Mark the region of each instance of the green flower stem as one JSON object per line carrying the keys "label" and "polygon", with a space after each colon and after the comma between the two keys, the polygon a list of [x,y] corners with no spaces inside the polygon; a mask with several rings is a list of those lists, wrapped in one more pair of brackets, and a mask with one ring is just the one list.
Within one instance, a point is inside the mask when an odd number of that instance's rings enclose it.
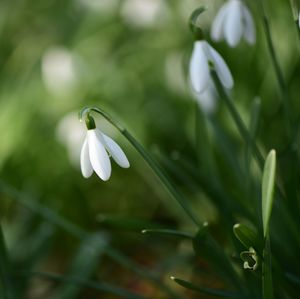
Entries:
{"label": "green flower stem", "polygon": [[170,193],[179,204],[194,223],[199,227],[202,225],[199,219],[193,211],[191,206],[190,206],[188,201],[178,189],[169,177],[164,171],[161,167],[150,155],[138,141],[125,129],[117,123],[104,111],[98,108],[94,107],[87,107],[82,109],[79,115],[80,120],[82,121],[86,115],[93,111],[100,114],[102,116],[117,129],[119,130],[122,135],[126,138],[139,153],[158,177],[165,186]]}
{"label": "green flower stem", "polygon": [[11,276],[11,272],[10,265],[7,252],[3,233],[2,228],[0,223],[0,297],[4,299],[11,299],[15,298],[13,290],[13,288]]}
{"label": "green flower stem", "polygon": [[284,78],[282,70],[278,61],[271,33],[268,17],[267,17],[264,4],[264,0],[259,0],[262,21],[265,33],[268,49],[269,50],[273,66],[281,93],[281,98],[285,113],[287,134],[291,140],[292,136],[293,128],[293,124],[290,106],[290,98],[287,85]]}
{"label": "green flower stem", "polygon": [[214,68],[212,66],[210,72],[210,73],[220,97],[224,101],[236,124],[241,135],[244,139],[246,143],[250,145],[261,169],[263,169],[264,163],[264,159],[261,153],[249,132],[246,126],[240,116],[235,106],[232,101],[228,96]]}

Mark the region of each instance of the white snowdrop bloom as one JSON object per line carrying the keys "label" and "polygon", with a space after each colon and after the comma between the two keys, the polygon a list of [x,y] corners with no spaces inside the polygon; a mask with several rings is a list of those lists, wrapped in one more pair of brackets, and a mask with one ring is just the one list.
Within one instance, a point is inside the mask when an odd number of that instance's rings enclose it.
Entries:
{"label": "white snowdrop bloom", "polygon": [[81,150],[81,155],[80,159],[81,165],[81,170],[84,177],[87,178],[91,176],[94,170],[102,180],[106,181],[110,178],[111,172],[111,168],[110,155],[118,165],[124,168],[128,168],[130,165],[128,160],[122,149],[120,147],[116,142],[96,128],[88,129],[86,137]]}
{"label": "white snowdrop bloom", "polygon": [[190,78],[193,89],[198,93],[201,93],[207,89],[211,81],[209,63],[212,62],[215,68],[217,74],[221,82],[225,88],[230,89],[232,88],[234,84],[232,76],[230,71],[227,65],[219,53],[211,46],[204,40],[198,40],[194,42],[194,47],[192,55],[190,62],[190,69],[189,67],[190,74]]}
{"label": "white snowdrop bloom", "polygon": [[195,99],[199,105],[202,110],[204,114],[209,115],[213,114],[216,110],[217,106],[217,95],[213,82],[210,82],[208,87],[201,93],[193,92],[193,95]]}
{"label": "white snowdrop bloom", "polygon": [[250,44],[254,44],[256,40],[256,34],[254,22],[250,12],[243,2],[239,0],[229,0],[226,4],[222,6],[214,20],[212,27],[211,36],[213,40],[218,41],[225,39],[230,46],[233,47],[237,46],[240,41],[242,37]]}

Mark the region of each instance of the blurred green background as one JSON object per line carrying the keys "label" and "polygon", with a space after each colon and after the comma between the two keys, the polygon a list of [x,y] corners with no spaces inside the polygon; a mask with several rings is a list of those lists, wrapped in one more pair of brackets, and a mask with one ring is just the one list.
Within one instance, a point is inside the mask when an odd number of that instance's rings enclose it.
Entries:
{"label": "blurred green background", "polygon": [[[88,242],[98,250],[99,244],[93,238],[82,242],[64,230],[50,223],[43,217],[14,199],[42,204],[85,230],[106,244],[115,248],[131,261],[155,272],[162,281],[188,298],[194,295],[173,285],[168,276],[178,273],[186,278],[192,275],[193,252],[190,243],[175,238],[141,235],[141,229],[149,227],[163,227],[195,230],[192,225],[149,168],[127,141],[104,120],[96,116],[98,127],[120,143],[132,165],[127,171],[113,164],[112,179],[103,183],[95,174],[88,181],[81,176],[79,165],[79,154],[85,131],[84,125],[78,121],[77,113],[82,107],[91,105],[103,108],[130,131],[163,165],[189,199],[202,220],[210,222],[221,242],[229,232],[222,227],[227,217],[220,202],[210,190],[215,177],[206,158],[212,152],[216,159],[218,176],[222,183],[223,190],[231,204],[230,219],[246,219],[255,209],[243,177],[246,172],[244,147],[233,123],[220,101],[213,117],[216,125],[208,127],[208,136],[195,140],[195,100],[189,89],[186,70],[194,42],[187,25],[188,17],[196,7],[205,4],[209,8],[202,18],[203,26],[208,34],[213,18],[223,1],[165,0],[67,0],[63,1],[3,0],[0,4],[0,153],[1,191],[0,212],[5,237],[15,269],[46,271],[61,273],[75,272],[85,278],[93,277],[144,295],[149,298],[173,298],[170,294],[154,283],[133,272],[100,251],[94,255],[82,247]],[[227,62],[236,81],[232,96],[245,122],[249,123],[251,105],[255,97],[260,96],[262,101],[262,119],[260,123],[258,140],[264,152],[274,147],[284,156],[286,138],[282,124],[282,110],[275,78],[266,46],[256,1],[247,1],[256,21],[257,43],[253,48],[244,43],[232,50],[224,43],[213,44]],[[300,83],[299,50],[296,45],[296,35],[288,0],[269,0],[267,4],[275,44],[290,90],[295,118],[300,110],[298,87]],[[52,282],[46,279],[31,278],[25,280],[20,278],[16,288],[20,298],[119,298],[115,295],[108,295],[83,288],[70,290],[61,282]],[[208,285],[223,286],[216,279],[207,277]],[[203,269],[211,272],[203,260]]]}

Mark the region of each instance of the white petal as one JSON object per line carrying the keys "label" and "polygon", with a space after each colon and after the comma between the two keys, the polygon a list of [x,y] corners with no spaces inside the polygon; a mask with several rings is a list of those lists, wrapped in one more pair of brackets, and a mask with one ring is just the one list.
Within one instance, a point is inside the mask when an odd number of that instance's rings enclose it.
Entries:
{"label": "white petal", "polygon": [[90,161],[88,147],[87,138],[85,138],[81,151],[81,153],[80,158],[82,175],[86,178],[90,177],[92,175],[93,171],[93,169]]}
{"label": "white petal", "polygon": [[254,44],[256,40],[256,34],[254,22],[252,17],[247,7],[243,6],[242,9],[244,23],[245,29],[244,36],[246,40],[247,40],[249,44]]}
{"label": "white petal", "polygon": [[111,174],[111,165],[109,157],[107,153],[103,144],[103,140],[97,136],[97,129],[93,129],[95,130],[88,130],[87,135],[87,139],[90,159],[92,166],[94,170],[101,179],[105,181],[109,179]]}
{"label": "white petal", "polygon": [[224,34],[226,39],[228,43],[231,47],[235,47],[239,42],[241,39],[243,31],[242,16],[241,4],[239,0],[231,0],[230,4],[226,18],[226,20],[224,23],[224,30],[225,30]]}
{"label": "white petal", "polygon": [[221,9],[220,9],[213,22],[211,32],[211,38],[215,41],[220,41],[223,37],[223,33],[224,27],[223,29],[225,19],[228,11],[228,3],[224,4],[226,5],[223,5]]}
{"label": "white petal", "polygon": [[201,93],[202,94],[196,93],[195,92],[195,97],[198,103],[205,115],[210,115],[214,113],[216,111],[217,105],[216,93],[215,88],[212,81],[211,83],[210,81],[208,88]]}
{"label": "white petal", "polygon": [[222,83],[226,88],[230,89],[232,88],[234,84],[232,75],[226,63],[219,53],[213,48],[210,46],[209,45],[210,54],[214,63],[216,70],[217,73]]}
{"label": "white petal", "polygon": [[129,162],[125,154],[118,144],[112,139],[106,135],[102,133],[101,133],[105,142],[105,146],[107,150],[118,165],[124,168],[129,168],[130,166]]}
{"label": "white petal", "polygon": [[204,50],[205,44],[207,42],[201,41],[196,41],[194,44],[194,48],[191,59],[190,64],[190,78],[192,86],[196,92],[201,93],[206,87],[209,80],[209,69],[208,64],[207,57]]}

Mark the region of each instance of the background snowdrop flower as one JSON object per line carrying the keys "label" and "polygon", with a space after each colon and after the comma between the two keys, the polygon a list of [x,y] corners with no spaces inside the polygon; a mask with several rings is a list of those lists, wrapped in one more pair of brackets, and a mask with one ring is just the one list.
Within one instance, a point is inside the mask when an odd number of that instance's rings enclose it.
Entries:
{"label": "background snowdrop flower", "polygon": [[219,53],[211,46],[204,40],[198,40],[194,42],[194,47],[192,55],[190,62],[190,78],[193,89],[198,93],[202,93],[208,88],[211,81],[209,63],[212,62],[214,66],[218,76],[223,85],[228,89],[232,89],[234,82],[231,73],[227,65]]}
{"label": "background snowdrop flower", "polygon": [[251,15],[248,9],[242,1],[238,0],[229,0],[226,4],[222,6],[215,19],[212,26],[211,36],[213,40],[218,41],[222,40],[224,38],[231,47],[235,47],[240,41],[242,37],[250,44],[254,44],[256,40],[256,35],[255,26]]}
{"label": "background snowdrop flower", "polygon": [[89,123],[87,134],[82,147],[80,160],[81,164],[81,170],[84,177],[87,178],[91,176],[94,170],[102,180],[106,181],[110,178],[111,172],[111,168],[110,155],[118,165],[124,168],[128,168],[130,165],[128,160],[122,149],[120,147],[116,142],[96,128],[94,121],[91,117],[88,117]]}

